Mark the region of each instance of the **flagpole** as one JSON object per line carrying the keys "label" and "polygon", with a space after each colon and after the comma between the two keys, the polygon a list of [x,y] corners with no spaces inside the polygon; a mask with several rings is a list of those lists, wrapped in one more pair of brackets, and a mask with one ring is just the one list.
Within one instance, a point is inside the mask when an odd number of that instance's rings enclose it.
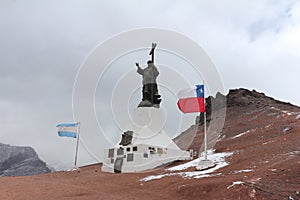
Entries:
{"label": "flagpole", "polygon": [[[204,107],[205,109],[203,115],[204,113],[204,160],[199,159],[199,162],[197,166],[196,165],[196,170],[200,170],[199,171],[208,169],[215,166],[215,165],[212,161],[207,159],[207,132],[206,128],[207,130],[206,123],[206,113],[205,100],[205,96],[203,97],[204,99]],[[205,87],[204,86],[204,79],[203,82],[203,91]],[[205,94],[204,90],[203,93]],[[200,156],[199,157],[200,159]]]}
{"label": "flagpole", "polygon": [[[204,150],[205,160],[207,160],[207,140],[206,125],[206,111],[205,109],[204,116]],[[205,105],[205,102],[204,103]]]}
{"label": "flagpole", "polygon": [[78,129],[77,139],[76,146],[75,159],[74,163],[76,170],[77,168],[77,164],[78,150],[79,143],[80,131],[80,124],[79,122]]}
{"label": "flagpole", "polygon": [[[206,126],[206,115],[205,100],[205,95],[204,98],[204,102],[203,100],[204,104],[204,109],[205,107],[204,114],[204,155],[206,161],[207,159],[207,141]],[[205,84],[204,80],[202,80],[202,83],[204,87],[203,88],[204,91],[205,89],[204,83]],[[205,91],[202,92],[205,94]]]}
{"label": "flagpole", "polygon": [[[205,99],[205,95],[204,97],[204,106],[205,110],[204,115],[204,152],[205,160],[207,160],[207,139],[206,124],[206,112]],[[205,85],[204,79],[203,82],[203,90],[205,90],[205,88],[204,83]],[[205,91],[202,92],[205,94]]]}

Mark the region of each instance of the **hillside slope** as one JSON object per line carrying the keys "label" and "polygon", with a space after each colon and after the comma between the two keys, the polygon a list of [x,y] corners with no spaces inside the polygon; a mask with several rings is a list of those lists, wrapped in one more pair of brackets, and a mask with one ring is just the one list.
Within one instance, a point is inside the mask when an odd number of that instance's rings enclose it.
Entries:
{"label": "hillside slope", "polygon": [[[223,195],[234,198],[245,193],[243,198],[257,197],[268,199],[282,199],[291,196],[296,199],[300,199],[296,192],[300,190],[300,108],[291,104],[278,101],[261,93],[244,89],[231,90],[226,97],[227,107],[225,124],[215,147],[216,152],[234,152],[233,156],[227,159],[231,165],[222,169],[222,174],[226,176],[222,180],[240,181],[244,183],[228,189],[223,187]],[[191,146],[195,151],[199,151],[200,145],[203,140],[203,130],[202,123],[193,126],[186,132],[174,140],[184,146],[184,137],[190,137],[198,129],[198,131]],[[234,190],[242,191],[239,195]],[[238,172],[244,170],[246,172]]]}
{"label": "hillside slope", "polygon": [[[100,172],[101,164],[81,168],[80,172],[75,171],[69,172],[57,172],[25,177],[6,177],[0,178],[0,199],[136,199],[286,199],[291,198],[300,199],[300,108],[287,103],[280,102],[255,91],[251,91],[244,89],[231,90],[226,97],[227,101],[226,120],[218,141],[214,147],[216,156],[224,154],[228,157],[218,158],[219,165],[205,172],[196,172],[193,166],[177,171],[169,171],[169,166],[146,172],[129,174],[109,174]],[[203,123],[198,119],[198,123],[174,139],[179,145],[185,148],[189,148],[186,139],[193,139],[190,147],[199,152],[203,137]],[[215,101],[224,97],[220,93],[216,99],[210,97],[206,102]],[[174,162],[173,167],[184,162]],[[225,105],[220,105],[219,109],[223,109]],[[208,120],[214,120],[208,116]]]}

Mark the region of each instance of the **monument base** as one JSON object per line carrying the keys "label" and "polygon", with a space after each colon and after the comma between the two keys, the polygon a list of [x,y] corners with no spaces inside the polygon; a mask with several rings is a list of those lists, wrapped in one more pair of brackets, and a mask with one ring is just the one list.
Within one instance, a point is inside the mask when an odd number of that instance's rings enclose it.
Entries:
{"label": "monument base", "polygon": [[149,101],[147,100],[143,100],[145,101],[141,101],[138,106],[139,107],[150,107],[159,108],[159,104],[153,104]]}
{"label": "monument base", "polygon": [[198,166],[196,166],[196,170],[199,171],[205,170],[216,166],[217,165],[210,160],[200,160],[198,164]]}
{"label": "monument base", "polygon": [[104,157],[105,159],[103,163],[102,170],[104,172],[120,173],[125,172],[137,172],[154,169],[155,168],[177,160],[191,160],[193,155],[192,152],[181,150],[167,134],[163,130],[164,123],[162,110],[158,108],[148,107],[138,107],[134,112],[132,130],[127,131],[123,134],[121,142],[117,145],[108,149],[105,149]]}
{"label": "monument base", "polygon": [[190,160],[192,157],[192,152],[161,147],[144,144],[140,144],[136,145],[121,146],[108,149],[105,150],[105,154],[106,158],[103,163],[101,171],[103,172],[118,173],[139,172],[153,169],[178,160]]}

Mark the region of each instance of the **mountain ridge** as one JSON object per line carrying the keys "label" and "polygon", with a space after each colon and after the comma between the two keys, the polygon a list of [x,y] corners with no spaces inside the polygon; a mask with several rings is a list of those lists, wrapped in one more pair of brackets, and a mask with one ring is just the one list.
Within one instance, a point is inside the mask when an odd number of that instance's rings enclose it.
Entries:
{"label": "mountain ridge", "polygon": [[[266,109],[265,112],[269,109],[274,110],[279,110],[283,109],[289,110],[292,112],[300,112],[300,107],[299,107],[288,102],[284,102],[277,100],[272,97],[267,96],[262,92],[258,92],[255,90],[250,91],[250,90],[243,88],[237,89],[230,89],[227,95],[224,95],[218,92],[215,97],[210,96],[204,99],[206,100],[207,125],[208,127],[211,120],[211,116],[212,104],[217,116],[219,110],[221,113],[225,112],[226,116],[224,126],[222,129],[226,129],[226,121],[228,121],[228,115],[232,116],[232,112],[242,115],[244,112],[259,111]],[[195,124],[190,127],[179,135],[173,139],[181,149],[187,149],[191,148],[197,152],[201,148],[197,144],[201,143],[197,137],[195,142],[190,140],[186,138],[193,138],[197,135],[196,132],[203,131],[204,115],[202,114],[196,117]],[[203,142],[203,133],[201,136]],[[183,141],[189,141],[186,143]],[[191,145],[188,143],[192,143]]]}
{"label": "mountain ridge", "polygon": [[38,155],[32,147],[24,147],[14,146],[6,144],[0,143],[0,176],[25,176],[39,174],[48,172],[52,171],[46,166],[46,163],[39,159]]}

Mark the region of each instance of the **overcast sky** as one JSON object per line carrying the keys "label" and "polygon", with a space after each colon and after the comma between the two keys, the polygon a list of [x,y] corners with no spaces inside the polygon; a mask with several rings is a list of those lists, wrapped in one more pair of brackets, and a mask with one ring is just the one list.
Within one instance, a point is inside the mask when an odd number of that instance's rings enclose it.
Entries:
{"label": "overcast sky", "polygon": [[225,90],[243,87],[260,91],[277,99],[295,104],[300,105],[299,81],[300,67],[300,2],[290,0],[280,1],[270,0],[238,1],[233,0],[223,1],[179,1],[174,0],[168,1],[155,0],[151,1],[132,0],[124,1],[110,0],[104,1],[76,0],[68,1],[0,0],[0,7],[0,142],[15,145],[33,146],[42,159],[57,168],[63,168],[71,165],[74,153],[74,140],[67,138],[58,138],[55,132],[55,126],[59,121],[73,121],[72,106],[72,90],[77,70],[90,51],[98,44],[119,33],[137,28],[152,27],[174,30],[189,37],[198,43],[204,49],[214,62],[223,80]]}

